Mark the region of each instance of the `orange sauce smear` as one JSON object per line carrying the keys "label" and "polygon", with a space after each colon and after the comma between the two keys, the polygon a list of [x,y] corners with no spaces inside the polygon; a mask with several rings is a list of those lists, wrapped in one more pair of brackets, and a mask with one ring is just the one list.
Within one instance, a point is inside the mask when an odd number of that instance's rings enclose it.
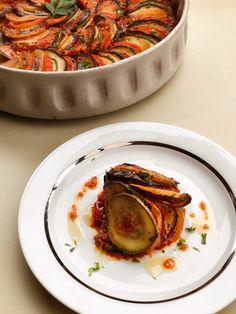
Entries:
{"label": "orange sauce smear", "polygon": [[168,259],[165,259],[163,263],[163,267],[168,270],[171,270],[175,268],[176,266],[175,260],[171,258],[166,258]]}
{"label": "orange sauce smear", "polygon": [[209,230],[209,225],[205,224],[203,225],[203,229],[207,230],[208,228]]}
{"label": "orange sauce smear", "polygon": [[180,250],[184,251],[188,250],[189,247],[187,243],[183,243],[180,247]]}
{"label": "orange sauce smear", "polygon": [[76,204],[72,204],[71,208],[68,215],[69,215],[69,218],[73,221],[75,221],[77,219],[78,215],[78,208]]}
{"label": "orange sauce smear", "polygon": [[203,211],[206,211],[206,203],[203,201],[202,200],[199,204],[199,208]]}
{"label": "orange sauce smear", "polygon": [[86,187],[90,189],[93,189],[97,187],[98,183],[98,178],[99,177],[95,176],[93,177],[87,181],[84,185]]}
{"label": "orange sauce smear", "polygon": [[82,188],[82,191],[79,191],[76,196],[76,200],[78,200],[82,198],[83,198],[83,197],[87,191],[89,189],[93,189],[97,187],[98,183],[98,178],[99,177],[95,176],[91,178],[86,182],[85,182]]}

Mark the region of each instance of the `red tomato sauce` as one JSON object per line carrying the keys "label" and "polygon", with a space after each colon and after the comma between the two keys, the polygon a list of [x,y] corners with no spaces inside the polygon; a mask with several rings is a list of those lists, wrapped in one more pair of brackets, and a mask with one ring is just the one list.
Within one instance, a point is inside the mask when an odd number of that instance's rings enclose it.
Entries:
{"label": "red tomato sauce", "polygon": [[97,187],[98,183],[98,178],[99,177],[95,176],[93,177],[87,181],[84,185],[86,187],[90,189],[93,189]]}

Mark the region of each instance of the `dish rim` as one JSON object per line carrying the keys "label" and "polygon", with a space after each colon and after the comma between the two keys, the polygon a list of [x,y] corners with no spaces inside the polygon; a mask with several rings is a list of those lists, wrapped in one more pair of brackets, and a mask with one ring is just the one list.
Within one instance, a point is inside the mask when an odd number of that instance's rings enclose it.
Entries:
{"label": "dish rim", "polygon": [[139,58],[144,57],[149,53],[153,52],[160,47],[164,45],[173,38],[182,26],[186,20],[187,18],[189,7],[189,0],[183,0],[183,8],[180,19],[179,20],[177,24],[169,34],[163,39],[152,47],[149,48],[133,56],[131,56],[127,58],[114,63],[87,69],[83,69],[74,71],[59,71],[55,72],[51,71],[49,72],[37,71],[18,69],[2,66],[0,63],[0,71],[2,70],[7,72],[14,73],[22,73],[43,76],[48,75],[52,76],[56,75],[61,75],[65,76],[70,75],[75,75],[83,73],[87,74],[88,73],[98,72],[103,71],[109,71],[109,69],[112,69],[120,65],[120,64],[124,65],[134,60],[134,61],[138,59]]}

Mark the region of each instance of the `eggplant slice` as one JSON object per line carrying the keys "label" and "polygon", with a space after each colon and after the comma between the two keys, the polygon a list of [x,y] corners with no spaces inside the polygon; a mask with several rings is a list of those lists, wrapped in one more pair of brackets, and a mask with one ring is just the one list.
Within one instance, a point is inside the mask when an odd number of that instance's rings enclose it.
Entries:
{"label": "eggplant slice", "polygon": [[155,241],[159,234],[158,228],[154,217],[146,205],[136,196],[125,193],[117,194],[111,197],[108,202],[108,223],[107,230],[109,239],[116,248],[121,251],[128,254],[137,254],[146,251]]}

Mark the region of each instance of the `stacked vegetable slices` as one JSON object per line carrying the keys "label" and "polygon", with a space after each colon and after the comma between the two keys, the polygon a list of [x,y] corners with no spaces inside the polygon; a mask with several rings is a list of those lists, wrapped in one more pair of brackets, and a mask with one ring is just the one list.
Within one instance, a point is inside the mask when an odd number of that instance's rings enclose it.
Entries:
{"label": "stacked vegetable slices", "polygon": [[[155,45],[169,34],[176,24],[176,16],[169,0],[92,0],[79,0],[67,11],[65,6],[59,15],[53,15],[48,8],[52,1],[40,0],[21,0],[17,1],[3,0],[0,5],[0,60],[4,66],[20,69],[38,71],[72,71],[107,65],[135,55]],[[66,0],[61,1],[66,5]],[[53,0],[53,4],[58,1]]]}
{"label": "stacked vegetable slices", "polygon": [[92,214],[92,225],[97,231],[95,238],[96,246],[104,251],[108,254],[120,258],[130,258],[139,257],[150,253],[155,249],[161,249],[177,241],[181,234],[183,227],[185,215],[185,211],[184,206],[188,205],[191,201],[191,196],[186,193],[181,193],[178,187],[178,183],[172,178],[167,177],[154,171],[151,171],[138,166],[124,163],[124,164],[118,165],[106,173],[104,180],[104,187],[103,191],[99,196],[93,207]]}

